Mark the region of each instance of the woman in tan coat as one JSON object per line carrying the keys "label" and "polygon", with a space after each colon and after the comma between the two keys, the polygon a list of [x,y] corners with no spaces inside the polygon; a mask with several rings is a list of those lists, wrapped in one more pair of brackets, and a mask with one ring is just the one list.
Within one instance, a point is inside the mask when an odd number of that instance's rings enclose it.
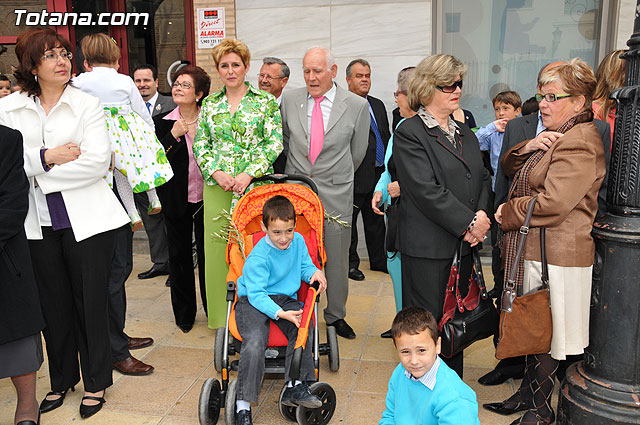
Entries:
{"label": "woman in tan coat", "polygon": [[[535,290],[541,283],[541,266],[539,228],[546,227],[546,248],[549,272],[553,332],[550,353],[527,355],[527,369],[521,387],[513,396],[501,403],[491,403],[486,407],[499,413],[528,411],[512,424],[550,424],[556,419],[550,403],[558,362],[570,355],[582,354],[589,341],[589,312],[593,261],[595,248],[591,234],[592,226],[597,210],[597,195],[605,175],[605,163],[603,146],[598,132],[593,123],[592,99],[596,83],[592,70],[585,62],[576,58],[569,63],[549,69],[542,74],[537,98],[545,131],[533,139],[522,142],[507,152],[502,161],[502,168],[506,174],[514,177],[507,202],[499,206],[495,216],[506,234],[505,245],[515,244],[518,229],[523,224],[529,202],[534,196],[538,198],[534,208],[522,266],[516,276],[519,295]],[[514,259],[507,258],[505,262],[508,273]]]}

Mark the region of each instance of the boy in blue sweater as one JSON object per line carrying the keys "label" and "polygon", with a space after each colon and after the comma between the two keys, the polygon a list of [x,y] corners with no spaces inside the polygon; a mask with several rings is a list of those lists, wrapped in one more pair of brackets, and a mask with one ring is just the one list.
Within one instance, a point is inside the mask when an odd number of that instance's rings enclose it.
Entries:
{"label": "boy in blue sweater", "polygon": [[401,363],[394,371],[390,380],[386,401],[386,408],[378,425],[401,425],[480,425],[478,414],[478,405],[474,391],[463,382],[456,373],[439,359],[441,344],[436,322],[432,314],[423,308],[415,307],[407,307],[400,311],[393,321],[392,330],[393,338]]}
{"label": "boy in blue sweater", "polygon": [[285,196],[275,196],[264,203],[261,227],[266,234],[255,246],[247,258],[243,268],[243,275],[238,279],[237,286],[238,300],[235,307],[237,328],[243,340],[240,355],[236,412],[236,425],[252,425],[250,403],[257,402],[265,366],[265,351],[267,344],[271,320],[282,330],[288,340],[285,363],[285,378],[287,386],[282,398],[282,404],[289,406],[302,406],[316,409],[322,405],[321,401],[311,393],[306,382],[316,380],[312,356],[311,331],[303,354],[299,381],[292,382],[289,373],[293,352],[302,316],[301,302],[297,301],[296,296],[303,280],[310,283],[318,281],[320,294],[325,291],[327,283],[324,274],[312,263],[303,236],[294,232],[296,221],[295,208]]}

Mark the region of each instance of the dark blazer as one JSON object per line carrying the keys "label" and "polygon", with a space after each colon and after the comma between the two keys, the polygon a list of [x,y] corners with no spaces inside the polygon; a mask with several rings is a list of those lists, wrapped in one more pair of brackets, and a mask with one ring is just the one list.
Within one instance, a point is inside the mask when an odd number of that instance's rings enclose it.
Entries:
{"label": "dark blazer", "polygon": [[28,198],[29,184],[24,170],[23,155],[23,142],[21,132],[0,125],[0,224],[0,285],[0,344],[21,339],[40,332],[45,325],[41,312],[37,288],[32,266],[29,248],[24,228],[24,223],[29,206]]}
{"label": "dark blazer", "polygon": [[[473,219],[475,212],[482,209],[489,215],[491,211],[491,178],[483,164],[477,139],[472,131],[465,125],[458,122],[461,131],[457,137],[462,146],[462,155],[457,154],[439,126],[428,130],[420,117],[417,115],[402,122],[394,133],[393,156],[398,179],[402,192],[398,202],[398,247],[400,252],[415,257],[434,259],[452,259],[459,238]],[[463,255],[469,251],[469,245],[465,244]]]}
{"label": "dark blazer", "polygon": [[[495,178],[495,193],[494,208],[507,201],[508,192],[512,181],[512,178],[506,176],[501,168],[501,163],[507,151],[523,141],[535,138],[538,121],[538,114],[534,113],[521,117],[516,118],[508,122],[506,127],[501,151]],[[611,134],[610,126],[607,122],[595,119],[593,121],[599,133],[604,147],[606,174],[598,195],[598,212],[597,216],[603,215],[606,210],[606,198],[608,174],[610,158]]]}
{"label": "dark blazer", "polygon": [[[369,134],[368,145],[365,157],[356,171],[354,175],[354,193],[359,194],[367,194],[372,192],[377,182],[376,169],[375,163],[376,155],[377,141],[373,130],[370,126]],[[373,111],[384,146],[386,148],[390,136],[388,119],[386,109],[382,101],[370,96],[365,97],[369,102]]]}
{"label": "dark blazer", "polygon": [[188,171],[189,167],[188,148],[185,137],[174,138],[170,132],[176,120],[165,120],[164,118],[170,111],[164,113],[153,117],[157,137],[165,149],[166,155],[172,168],[174,175],[168,182],[157,188],[157,192],[163,207],[163,212],[166,216],[173,217],[182,217],[186,211],[188,204]]}
{"label": "dark blazer", "polygon": [[158,92],[158,97],[152,111],[152,117],[155,117],[159,115],[164,114],[175,109],[176,105],[173,101],[172,97],[163,95]]}

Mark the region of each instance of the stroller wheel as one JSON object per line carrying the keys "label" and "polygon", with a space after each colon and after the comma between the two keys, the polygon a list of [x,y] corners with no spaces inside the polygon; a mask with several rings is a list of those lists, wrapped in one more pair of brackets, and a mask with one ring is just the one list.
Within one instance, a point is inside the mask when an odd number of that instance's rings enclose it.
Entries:
{"label": "stroller wheel", "polygon": [[235,425],[236,401],[238,385],[238,380],[234,380],[229,382],[229,383],[226,395],[225,406],[225,423],[228,425]]}
{"label": "stroller wheel", "polygon": [[297,407],[287,406],[282,404],[282,398],[285,391],[287,387],[286,383],[282,388],[279,398],[278,403],[278,407],[281,414],[284,419],[291,422],[296,422],[296,413]]}
{"label": "stroller wheel", "polygon": [[334,390],[329,384],[322,382],[317,382],[309,386],[311,393],[317,396],[323,403],[321,407],[314,409],[309,409],[301,406],[297,408],[296,415],[296,420],[299,425],[325,425],[329,423],[335,411],[336,405],[336,395]]}
{"label": "stroller wheel", "polygon": [[326,330],[327,336],[327,342],[329,346],[329,367],[331,372],[338,372],[340,365],[339,351],[337,335],[336,330],[334,326],[327,326]]}
{"label": "stroller wheel", "polygon": [[224,338],[225,328],[221,327],[216,329],[216,333],[214,343],[214,367],[217,372],[221,374],[222,368],[222,362],[224,350]]}
{"label": "stroller wheel", "polygon": [[217,424],[220,412],[222,400],[221,397],[221,389],[220,382],[214,378],[208,378],[204,383],[202,387],[199,399],[198,412],[199,421],[201,425],[213,425]]}

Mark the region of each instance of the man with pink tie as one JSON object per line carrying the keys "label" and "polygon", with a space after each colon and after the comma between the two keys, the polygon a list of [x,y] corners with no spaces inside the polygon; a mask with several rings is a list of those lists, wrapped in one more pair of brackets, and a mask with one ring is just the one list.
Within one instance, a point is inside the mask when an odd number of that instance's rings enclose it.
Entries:
{"label": "man with pink tie", "polygon": [[[303,70],[306,87],[283,92],[281,106],[284,145],[288,153],[285,172],[289,174],[302,174],[310,177],[316,184],[326,212],[333,216],[337,216],[350,225],[353,208],[353,187],[354,173],[364,158],[368,144],[370,118],[367,100],[336,85],[333,81],[337,74],[337,66],[333,55],[326,47],[313,47],[308,50],[303,59]],[[348,291],[348,257],[351,229],[338,224],[333,220],[325,220],[325,245],[327,256],[325,271],[328,283],[327,294],[328,306],[323,312],[327,325],[335,327],[338,335],[350,339],[355,338],[355,333],[345,320]]]}

